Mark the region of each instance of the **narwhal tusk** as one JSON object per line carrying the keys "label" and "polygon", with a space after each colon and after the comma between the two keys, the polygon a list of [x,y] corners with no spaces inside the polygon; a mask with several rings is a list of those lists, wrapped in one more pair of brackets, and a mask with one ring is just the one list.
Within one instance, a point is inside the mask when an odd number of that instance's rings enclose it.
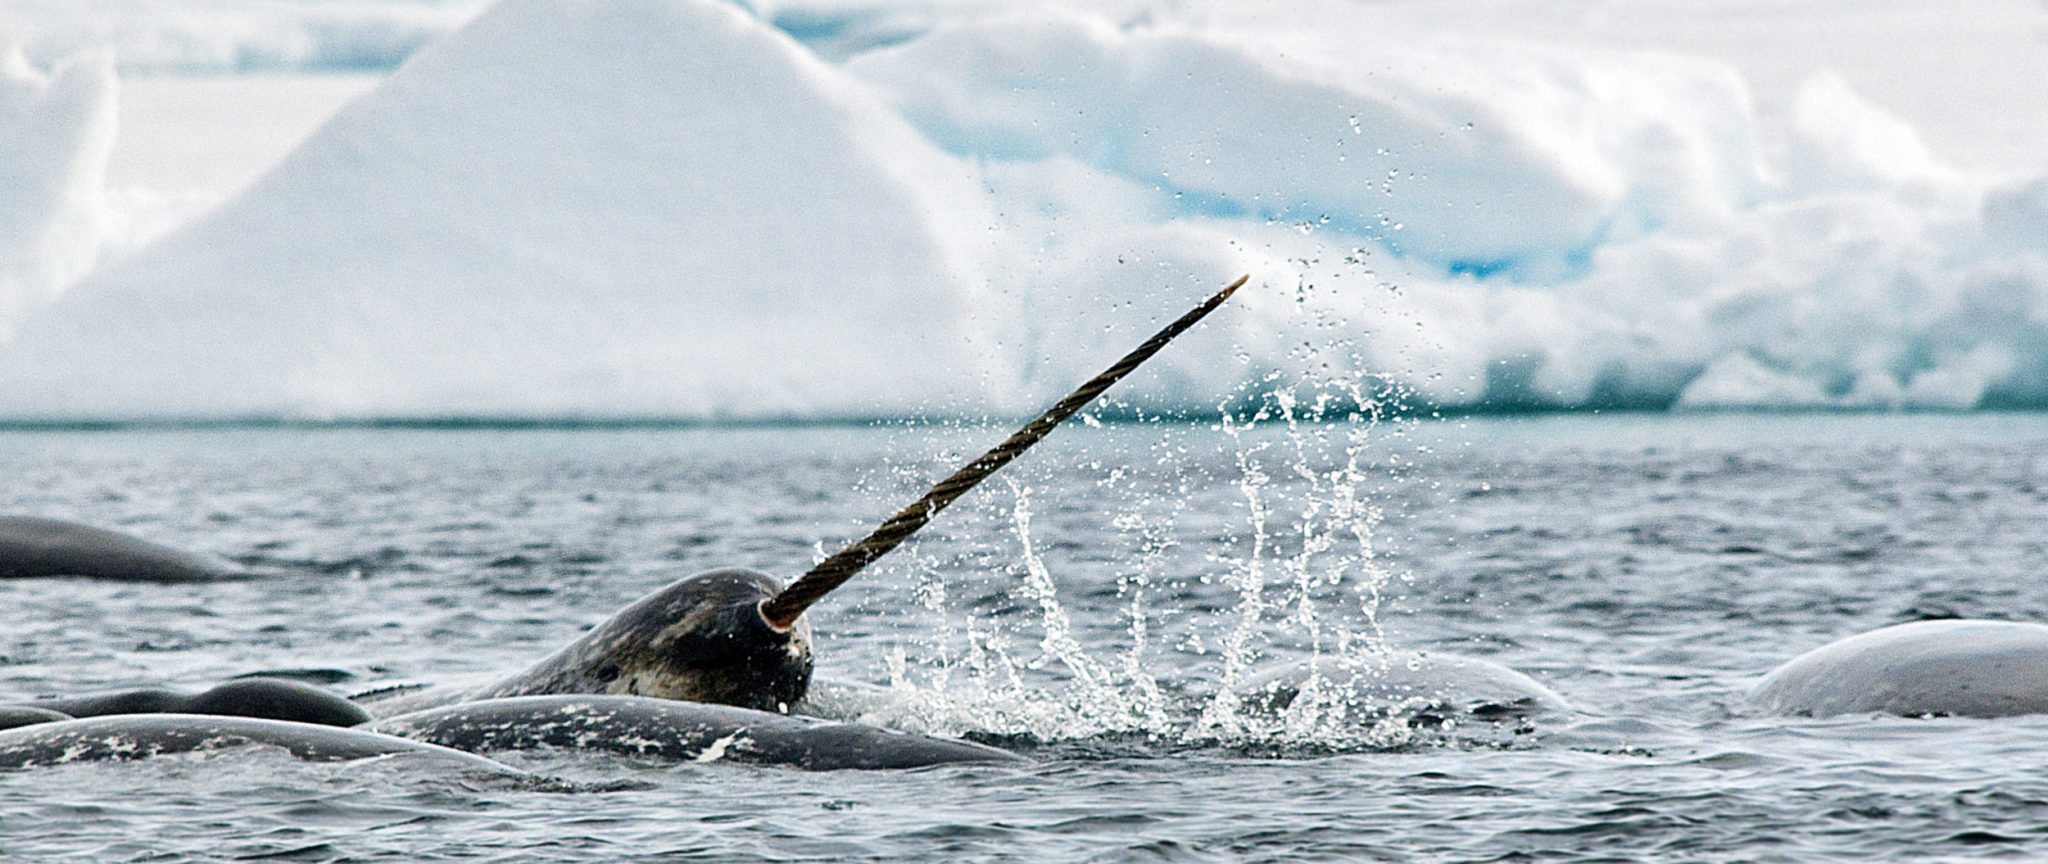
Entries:
{"label": "narwhal tusk", "polygon": [[1025,451],[1216,308],[1249,280],[1247,273],[1169,325],[1100,374],[1091,379],[1001,443],[933,486],[923,497],[892,516],[872,533],[820,562],[798,580],[759,607],[764,620],[777,630],[787,630],[807,608],[917,532],[943,509]]}

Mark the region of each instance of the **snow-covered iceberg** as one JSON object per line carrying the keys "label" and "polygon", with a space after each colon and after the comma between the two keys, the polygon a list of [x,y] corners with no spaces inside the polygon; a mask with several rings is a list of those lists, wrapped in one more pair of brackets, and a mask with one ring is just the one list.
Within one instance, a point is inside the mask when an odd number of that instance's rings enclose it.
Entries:
{"label": "snow-covered iceberg", "polygon": [[976,282],[947,232],[984,224],[971,180],[888,111],[784,36],[721,4],[618,0],[596,12],[582,4],[512,0],[415,58],[384,85],[344,111],[246,193],[177,235],[80,285],[5,348],[0,401],[15,416],[286,415],[792,415],[902,412],[975,381],[981,354],[957,339]]}
{"label": "snow-covered iceberg", "polygon": [[[2042,181],[1972,176],[1945,166],[1911,127],[1865,100],[1836,75],[1813,75],[1781,117],[1766,121],[1744,77],[1726,63],[1659,53],[1549,48],[1449,34],[1426,38],[1353,29],[1230,29],[1161,21],[1120,24],[1078,12],[1032,12],[979,15],[854,55],[844,66],[876,86],[932,139],[960,157],[1004,163],[1011,174],[1063,160],[1171,199],[1161,223],[1202,223],[1267,254],[1276,271],[1317,291],[1306,303],[1347,324],[1365,368],[1385,370],[1436,400],[1497,406],[1940,407],[2048,404],[2048,235],[2034,207]],[[1252,366],[1288,365],[1271,352]]]}
{"label": "snow-covered iceberg", "polygon": [[63,287],[88,272],[96,262],[107,216],[103,203],[106,164],[116,132],[115,81],[110,58],[103,54],[76,56],[44,74],[30,67],[23,53],[0,48],[0,339],[4,339],[27,311],[55,297]]}

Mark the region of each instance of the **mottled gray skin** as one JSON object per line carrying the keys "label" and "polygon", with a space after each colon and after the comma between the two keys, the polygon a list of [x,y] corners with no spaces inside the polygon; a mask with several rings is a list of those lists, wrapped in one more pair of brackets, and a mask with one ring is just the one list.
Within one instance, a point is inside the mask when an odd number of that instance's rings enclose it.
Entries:
{"label": "mottled gray skin", "polygon": [[473,754],[424,742],[361,730],[252,718],[172,714],[152,714],[99,717],[53,722],[0,731],[0,769],[18,769],[85,762],[132,761],[161,755],[212,751],[251,746],[279,747],[298,758],[313,761],[347,761],[398,754],[420,754],[450,760],[466,768],[501,773],[518,773],[514,769]]}
{"label": "mottled gray skin", "polygon": [[1975,620],[1936,620],[1901,624],[1841,639],[1800,655],[1771,672],[1750,691],[1751,703],[1768,714],[1822,717],[1849,714],[1890,714],[1904,716],[1998,717],[2048,713],[2048,626],[2034,623]]}
{"label": "mottled gray skin", "polygon": [[780,590],[781,584],[763,573],[736,568],[710,571],[681,579],[631,604],[588,633],[523,672],[485,686],[470,689],[360,694],[356,697],[380,717],[465,701],[518,696],[564,694],[615,694],[730,705],[766,711],[785,711],[805,696],[812,670],[809,623],[801,618],[788,633],[771,629],[757,610],[760,603]]}
{"label": "mottled gray skin", "polygon": [[798,767],[811,770],[897,769],[966,762],[1018,762],[1021,758],[1005,751],[967,742],[893,731],[865,725],[832,723],[735,707],[628,696],[531,696],[468,702],[387,718],[366,728],[477,753],[544,748],[607,752],[642,758],[676,761],[725,761]]}
{"label": "mottled gray skin", "polygon": [[171,583],[204,582],[243,578],[252,574],[232,563],[216,557],[178,550],[122,533],[63,520],[24,516],[0,516],[0,579],[48,577],[78,577],[125,581]]}
{"label": "mottled gray skin", "polygon": [[73,719],[70,715],[47,709],[27,706],[0,706],[0,730],[11,729],[31,725]]}
{"label": "mottled gray skin", "polygon": [[197,694],[158,689],[147,689],[32,701],[21,707],[50,710],[74,717],[146,714],[178,714],[239,716],[343,727],[359,725],[371,719],[368,712],[343,697],[311,685],[282,679],[251,678],[231,681]]}

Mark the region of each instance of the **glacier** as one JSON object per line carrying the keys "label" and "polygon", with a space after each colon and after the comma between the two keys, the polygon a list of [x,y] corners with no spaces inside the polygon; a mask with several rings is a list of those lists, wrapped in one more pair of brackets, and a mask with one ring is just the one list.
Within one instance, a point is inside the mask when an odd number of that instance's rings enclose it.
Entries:
{"label": "glacier", "polygon": [[[1053,398],[1187,304],[1244,271],[1254,287],[1116,394],[1136,410],[1210,413],[1259,388],[1306,376],[1382,377],[1424,403],[1481,409],[1689,408],[1961,409],[2048,406],[2048,165],[1959,163],[1841,73],[1807,71],[1781,88],[1758,89],[1769,68],[1700,53],[1564,44],[1422,25],[1434,4],[1302,4],[1285,13],[1246,3],[925,3],[903,0],[719,3],[708,0],[505,0],[452,24],[240,195],[153,244],[92,269],[91,187],[114,124],[48,98],[0,103],[0,125],[63,131],[0,154],[0,175],[44,192],[0,224],[0,249],[57,250],[1,259],[0,315],[0,419],[511,417],[759,419],[1019,414]],[[42,75],[18,60],[0,90],[39,93],[64,74],[112,85],[108,61],[85,60]]]}

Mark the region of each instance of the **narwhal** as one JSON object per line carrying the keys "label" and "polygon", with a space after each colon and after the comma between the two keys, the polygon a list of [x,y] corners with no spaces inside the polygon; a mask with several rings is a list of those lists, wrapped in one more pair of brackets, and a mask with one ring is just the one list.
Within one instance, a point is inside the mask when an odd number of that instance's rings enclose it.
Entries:
{"label": "narwhal", "polygon": [[1029,448],[1218,307],[1250,279],[1242,276],[1173,322],[1000,443],[931,487],[922,497],[891,516],[873,532],[824,559],[787,587],[768,574],[746,569],[719,569],[686,577],[637,600],[559,651],[517,674],[480,687],[409,692],[373,692],[356,697],[380,717],[477,700],[564,694],[614,694],[722,704],[785,714],[807,694],[813,667],[807,609],[917,532],[941,511]]}
{"label": "narwhal", "polygon": [[[35,766],[69,753],[83,759],[130,758],[139,753],[182,752],[216,742],[270,744],[306,758],[352,758],[394,751],[393,735],[476,753],[539,747],[606,750],[639,757],[696,760],[724,758],[815,769],[886,768],[1017,759],[1006,751],[966,742],[782,715],[807,693],[813,666],[805,610],[914,534],[945,508],[1022,453],[1223,303],[1250,278],[1245,275],[1210,297],[987,452],[948,476],[865,537],[828,557],[786,588],[766,573],[724,568],[686,577],[640,599],[544,660],[508,678],[478,688],[360,694],[359,701],[383,719],[344,731],[315,723],[350,724],[356,717],[337,718],[321,694],[290,691],[286,682],[263,682],[264,712],[300,721],[308,710],[322,718],[308,722],[197,715],[189,704],[221,702],[229,715],[236,701],[147,690],[15,708],[0,718],[28,727],[0,732],[0,768]],[[123,715],[69,719],[68,713]]]}

